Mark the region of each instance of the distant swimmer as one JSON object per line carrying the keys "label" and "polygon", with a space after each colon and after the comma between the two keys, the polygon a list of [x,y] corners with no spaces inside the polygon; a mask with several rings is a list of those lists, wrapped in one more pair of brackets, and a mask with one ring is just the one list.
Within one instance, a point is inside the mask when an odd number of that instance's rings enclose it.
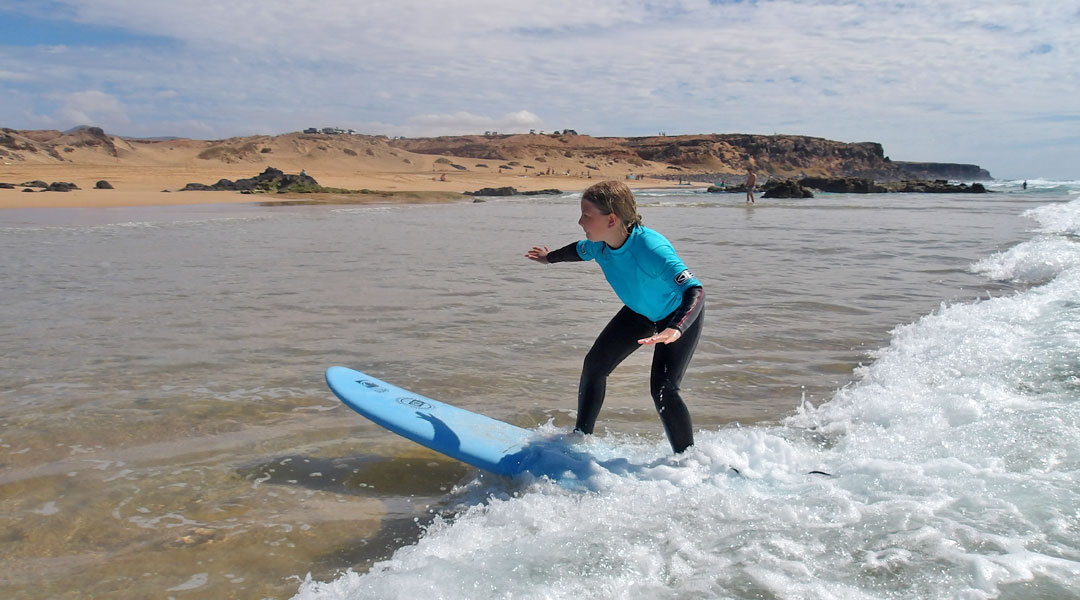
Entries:
{"label": "distant swimmer", "polygon": [[754,189],[758,178],[751,168],[747,167],[747,178],[745,183],[746,191],[746,202],[751,203],[755,203],[754,194]]}
{"label": "distant swimmer", "polygon": [[1026,190],[1028,186],[1028,184],[1026,180],[1025,180],[1022,185],[1022,189]]}

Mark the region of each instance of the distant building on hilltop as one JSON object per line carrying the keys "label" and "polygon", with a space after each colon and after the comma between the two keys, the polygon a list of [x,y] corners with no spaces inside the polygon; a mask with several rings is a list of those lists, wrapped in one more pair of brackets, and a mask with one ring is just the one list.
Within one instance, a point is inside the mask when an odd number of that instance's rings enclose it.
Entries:
{"label": "distant building on hilltop", "polygon": [[358,133],[353,129],[344,129],[336,127],[315,128],[313,127],[304,129],[302,133],[309,134],[315,134],[338,135],[345,134],[354,135]]}

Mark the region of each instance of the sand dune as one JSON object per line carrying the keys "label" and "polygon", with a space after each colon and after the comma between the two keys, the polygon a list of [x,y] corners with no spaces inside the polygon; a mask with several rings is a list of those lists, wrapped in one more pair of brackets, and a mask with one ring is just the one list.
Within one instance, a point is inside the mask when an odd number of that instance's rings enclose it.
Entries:
{"label": "sand dune", "polygon": [[[19,184],[32,181],[75,183],[79,191],[22,193],[21,188],[0,190],[0,207],[39,206],[85,206],[246,202],[265,199],[233,192],[177,192],[189,182],[212,184],[223,178],[234,180],[254,176],[269,166],[291,173],[305,171],[324,186],[357,190],[466,192],[482,188],[510,186],[522,191],[555,188],[568,191],[581,190],[601,178],[626,178],[629,173],[664,174],[669,165],[655,165],[638,160],[637,166],[626,161],[593,161],[571,153],[539,161],[481,159],[465,156],[422,154],[392,145],[391,140],[381,136],[289,134],[277,136],[255,136],[213,141],[183,139],[141,140],[115,137],[91,128],[75,132],[2,130],[0,141],[0,182]],[[92,189],[102,179],[116,188],[111,190]],[[653,179],[647,185],[655,187],[677,183]],[[639,187],[646,183],[634,180],[628,183]]]}

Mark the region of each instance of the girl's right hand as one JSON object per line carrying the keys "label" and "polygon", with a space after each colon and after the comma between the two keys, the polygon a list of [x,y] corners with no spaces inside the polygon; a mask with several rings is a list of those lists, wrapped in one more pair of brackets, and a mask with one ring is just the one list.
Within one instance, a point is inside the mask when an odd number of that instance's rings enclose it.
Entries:
{"label": "girl's right hand", "polygon": [[547,256],[550,251],[547,246],[535,246],[525,254],[525,257],[534,261],[546,264],[548,263]]}

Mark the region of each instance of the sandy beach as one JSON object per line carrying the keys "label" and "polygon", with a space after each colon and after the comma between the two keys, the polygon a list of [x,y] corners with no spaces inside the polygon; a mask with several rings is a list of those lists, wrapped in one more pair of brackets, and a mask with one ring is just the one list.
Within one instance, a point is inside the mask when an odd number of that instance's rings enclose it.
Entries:
{"label": "sandy beach", "polygon": [[[178,191],[189,183],[213,184],[222,179],[234,180],[254,177],[270,166],[291,175],[305,172],[325,187],[386,192],[388,196],[371,195],[367,198],[347,197],[348,203],[393,202],[390,194],[404,192],[447,192],[459,194],[484,188],[510,186],[522,192],[549,189],[577,192],[602,179],[621,179],[633,187],[678,187],[667,164],[600,159],[586,151],[557,153],[523,145],[541,136],[521,136],[525,141],[517,145],[507,142],[518,154],[539,156],[514,160],[486,159],[419,153],[389,146],[383,139],[348,136],[306,136],[295,134],[209,142],[189,140],[155,141],[130,140],[82,131],[68,136],[53,132],[25,132],[28,136],[37,135],[45,141],[24,137],[18,159],[6,158],[0,165],[0,182],[16,185],[15,189],[0,189],[0,208],[137,206],[218,203],[247,203],[268,200],[275,195],[253,195],[227,191]],[[67,192],[24,192],[21,184],[35,181],[73,183],[80,189]],[[95,189],[96,182],[105,180],[115,189]],[[445,201],[446,196],[435,196],[433,201]],[[334,201],[323,194],[319,201]]]}

